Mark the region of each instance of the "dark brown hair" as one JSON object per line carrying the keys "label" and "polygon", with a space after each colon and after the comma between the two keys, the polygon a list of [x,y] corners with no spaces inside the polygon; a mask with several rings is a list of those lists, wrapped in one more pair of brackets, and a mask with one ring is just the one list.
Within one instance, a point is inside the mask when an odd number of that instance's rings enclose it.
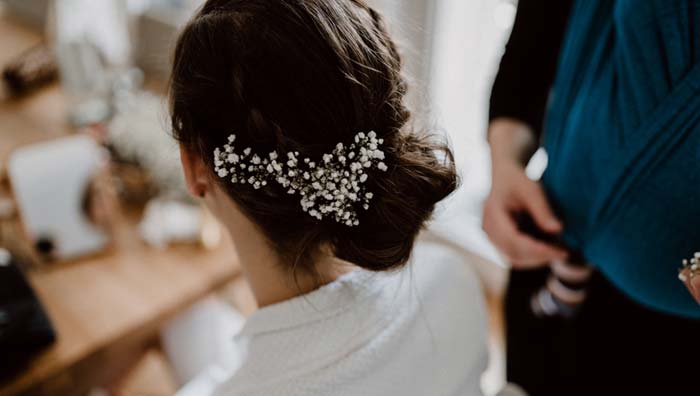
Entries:
{"label": "dark brown hair", "polygon": [[400,73],[401,60],[379,14],[360,0],[209,0],[187,25],[177,41],[170,90],[172,126],[176,138],[209,166],[214,178],[213,149],[224,144],[229,134],[236,133],[238,147],[250,147],[258,153],[299,151],[302,157],[319,158],[340,142],[349,144],[357,132],[375,131],[385,142],[382,148],[386,155],[387,172],[370,172],[366,189],[375,193],[368,210],[357,207],[360,225],[350,228],[331,219],[318,220],[301,210],[298,195],[289,195],[275,182],[260,190],[224,181],[222,185],[241,209],[264,233],[271,244],[292,269],[303,269],[314,272],[313,261],[321,246],[329,246],[337,257],[367,269],[378,271],[398,268],[408,260],[415,238],[437,203],[456,189],[457,180],[451,151],[446,145],[412,131],[408,125],[410,114],[404,104],[406,84]]}

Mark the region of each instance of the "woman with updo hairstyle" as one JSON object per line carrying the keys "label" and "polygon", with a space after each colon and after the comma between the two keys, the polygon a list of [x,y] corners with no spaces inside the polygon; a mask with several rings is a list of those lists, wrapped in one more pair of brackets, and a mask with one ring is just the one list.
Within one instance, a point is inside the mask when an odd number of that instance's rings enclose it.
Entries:
{"label": "woman with updo hairstyle", "polygon": [[239,261],[259,307],[232,343],[243,345],[236,368],[228,368],[228,378],[219,385],[215,395],[479,395],[480,376],[485,366],[484,317],[479,285],[458,252],[438,242],[416,241],[438,202],[454,192],[458,182],[451,150],[437,136],[411,128],[410,113],[403,101],[408,87],[401,73],[401,59],[379,13],[360,0],[208,0],[185,27],[177,41],[170,84],[170,105],[173,134],[180,144],[183,167],[190,192],[200,198],[231,234]]}

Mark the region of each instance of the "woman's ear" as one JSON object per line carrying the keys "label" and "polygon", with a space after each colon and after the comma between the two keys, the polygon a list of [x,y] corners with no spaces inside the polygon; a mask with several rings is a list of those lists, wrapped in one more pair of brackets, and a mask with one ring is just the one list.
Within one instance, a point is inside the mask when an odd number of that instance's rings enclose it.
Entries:
{"label": "woman's ear", "polygon": [[193,195],[200,198],[205,196],[209,189],[210,183],[206,166],[203,160],[182,145],[180,145],[180,156],[188,190]]}

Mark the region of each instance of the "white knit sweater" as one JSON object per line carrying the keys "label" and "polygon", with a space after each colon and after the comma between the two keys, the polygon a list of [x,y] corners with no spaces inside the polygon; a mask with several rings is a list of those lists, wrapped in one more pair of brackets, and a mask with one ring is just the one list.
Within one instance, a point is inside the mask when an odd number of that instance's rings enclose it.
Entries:
{"label": "white knit sweater", "polygon": [[397,273],[379,274],[356,270],[309,294],[261,309],[251,316],[235,340],[240,356],[239,367],[231,370],[228,378],[218,386],[215,396],[338,395],[480,395],[480,377],[487,364],[486,318],[480,285],[474,272],[457,252],[436,243],[419,242],[409,266]]}

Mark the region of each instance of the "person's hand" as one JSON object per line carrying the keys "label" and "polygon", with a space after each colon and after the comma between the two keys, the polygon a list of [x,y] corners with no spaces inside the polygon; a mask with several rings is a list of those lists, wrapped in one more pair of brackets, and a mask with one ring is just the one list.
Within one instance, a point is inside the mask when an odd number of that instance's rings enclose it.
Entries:
{"label": "person's hand", "polygon": [[489,195],[484,204],[483,227],[491,240],[512,263],[517,268],[533,268],[568,256],[564,249],[534,238],[519,229],[516,220],[517,214],[525,214],[530,216],[543,233],[555,235],[561,232],[562,224],[554,215],[540,185],[526,176],[523,164],[531,154],[533,143],[532,133],[524,124],[509,120],[497,120],[492,123],[489,135],[492,157],[492,187]]}
{"label": "person's hand", "polygon": [[686,266],[686,267],[682,269],[679,275],[679,279],[683,282],[693,298],[700,304],[700,273],[698,273],[698,270],[693,271],[690,266]]}

